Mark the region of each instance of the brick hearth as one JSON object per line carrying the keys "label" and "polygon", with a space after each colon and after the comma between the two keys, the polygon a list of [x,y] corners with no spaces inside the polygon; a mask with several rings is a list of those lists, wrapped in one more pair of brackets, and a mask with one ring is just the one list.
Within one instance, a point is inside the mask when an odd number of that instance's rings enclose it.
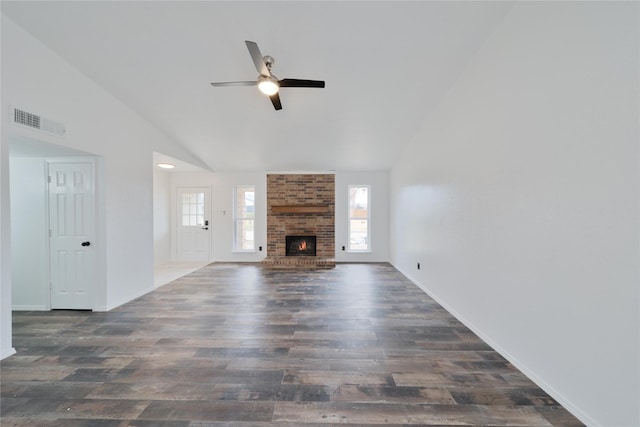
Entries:
{"label": "brick hearth", "polygon": [[[335,174],[267,174],[267,258],[263,261],[263,265],[275,268],[335,268]],[[316,257],[286,256],[285,235],[316,235]]]}

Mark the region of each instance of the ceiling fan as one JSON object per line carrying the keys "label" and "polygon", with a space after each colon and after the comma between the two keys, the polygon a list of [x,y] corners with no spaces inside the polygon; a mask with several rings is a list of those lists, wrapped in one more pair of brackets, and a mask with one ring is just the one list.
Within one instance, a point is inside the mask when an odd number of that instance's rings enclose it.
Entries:
{"label": "ceiling fan", "polygon": [[210,84],[215,87],[242,86],[258,86],[259,90],[270,98],[275,110],[281,110],[282,106],[279,95],[279,89],[286,87],[315,88],[325,88],[325,82],[317,80],[289,79],[287,78],[278,80],[276,76],[271,73],[271,69],[275,61],[270,55],[263,56],[256,43],[251,41],[244,41],[256,68],[260,75],[256,81],[215,82]]}

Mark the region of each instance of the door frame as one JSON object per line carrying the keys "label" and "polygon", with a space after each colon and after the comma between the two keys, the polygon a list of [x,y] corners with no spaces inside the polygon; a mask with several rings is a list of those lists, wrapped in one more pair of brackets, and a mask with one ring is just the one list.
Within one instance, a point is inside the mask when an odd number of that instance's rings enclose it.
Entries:
{"label": "door frame", "polygon": [[52,271],[51,264],[52,260],[50,232],[51,211],[50,198],[50,189],[48,180],[50,165],[55,164],[89,163],[92,169],[93,214],[93,223],[94,225],[92,246],[94,247],[94,262],[92,275],[94,279],[93,284],[88,290],[90,297],[91,305],[90,310],[96,311],[97,305],[97,296],[99,288],[99,283],[102,282],[100,274],[101,270],[100,264],[101,254],[100,235],[101,225],[99,222],[98,208],[99,204],[98,183],[98,163],[96,158],[92,157],[58,157],[54,158],[46,158],[44,163],[45,203],[46,208],[45,223],[45,238],[48,257],[47,268],[46,297],[46,309],[52,311]]}

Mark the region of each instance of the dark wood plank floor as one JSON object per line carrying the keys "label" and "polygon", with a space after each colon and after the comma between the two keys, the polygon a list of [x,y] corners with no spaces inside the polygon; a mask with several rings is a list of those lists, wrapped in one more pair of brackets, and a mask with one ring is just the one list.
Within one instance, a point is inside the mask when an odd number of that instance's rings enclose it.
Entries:
{"label": "dark wood plank floor", "polygon": [[19,353],[1,362],[1,426],[181,427],[230,426],[326,426],[334,424],[403,426],[414,425],[579,426],[579,421],[426,295],[388,264],[340,264],[334,270],[306,271],[272,271],[256,265],[212,264],[108,313],[62,311],[14,313],[14,344]]}

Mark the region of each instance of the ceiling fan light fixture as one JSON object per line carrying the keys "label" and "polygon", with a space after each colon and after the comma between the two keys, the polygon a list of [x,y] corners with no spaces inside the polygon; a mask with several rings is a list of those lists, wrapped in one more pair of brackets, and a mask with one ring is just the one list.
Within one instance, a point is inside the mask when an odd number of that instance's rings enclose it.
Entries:
{"label": "ceiling fan light fixture", "polygon": [[296,79],[287,78],[280,80],[270,72],[275,61],[270,55],[263,56],[255,42],[246,40],[245,43],[258,74],[257,80],[247,81],[213,82],[210,84],[215,87],[234,86],[258,86],[259,91],[268,96],[275,110],[281,110],[282,106],[279,94],[279,88],[325,88],[325,82],[318,80]]}
{"label": "ceiling fan light fixture", "polygon": [[175,168],[175,165],[170,163],[159,163],[156,165],[160,168],[167,169],[171,169]]}
{"label": "ceiling fan light fixture", "polygon": [[275,95],[279,91],[279,87],[277,79],[272,76],[263,76],[261,75],[258,79],[258,87],[261,92],[266,95],[269,96]]}

